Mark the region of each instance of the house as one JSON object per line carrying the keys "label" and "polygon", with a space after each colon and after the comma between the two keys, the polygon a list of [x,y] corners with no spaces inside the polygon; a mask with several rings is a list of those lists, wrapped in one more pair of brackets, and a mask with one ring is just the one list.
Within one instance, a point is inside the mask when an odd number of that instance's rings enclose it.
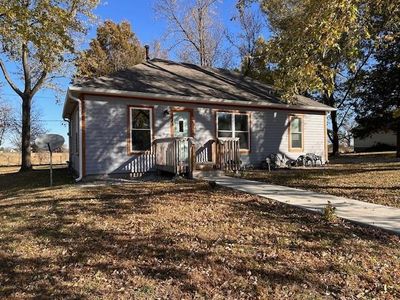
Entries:
{"label": "house", "polygon": [[70,165],[81,178],[85,176],[141,173],[153,169],[182,173],[196,169],[237,169],[241,166],[248,165],[258,166],[270,153],[281,153],[293,159],[304,153],[312,152],[322,156],[323,161],[327,161],[326,113],[334,109],[306,97],[296,95],[295,104],[288,104],[281,100],[273,87],[244,77],[240,73],[219,69],[203,68],[195,65],[156,59],[151,59],[130,69],[117,72],[111,76],[76,81],[68,90],[62,115],[69,123]]}
{"label": "house", "polygon": [[396,151],[397,139],[396,133],[392,130],[387,131],[383,131],[372,133],[368,136],[363,138],[357,137],[354,138],[354,152],[377,151]]}

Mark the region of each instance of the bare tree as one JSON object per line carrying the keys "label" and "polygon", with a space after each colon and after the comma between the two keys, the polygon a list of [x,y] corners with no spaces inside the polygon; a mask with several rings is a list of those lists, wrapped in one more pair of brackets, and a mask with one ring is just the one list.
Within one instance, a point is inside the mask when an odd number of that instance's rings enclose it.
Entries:
{"label": "bare tree", "polygon": [[251,10],[251,6],[247,6],[242,9],[240,9],[237,15],[231,18],[239,23],[241,30],[237,35],[233,35],[226,31],[226,36],[231,45],[237,50],[240,57],[241,63],[241,68],[244,75],[248,75],[251,71],[253,67],[255,59],[257,55],[258,41],[261,36],[263,25],[263,21],[261,16],[258,11]]}
{"label": "bare tree", "polygon": [[2,145],[4,137],[5,137],[6,133],[10,131],[12,127],[12,110],[11,106],[7,103],[3,101],[0,100],[0,146]]}
{"label": "bare tree", "polygon": [[194,63],[206,67],[210,67],[216,65],[219,61],[222,51],[222,41],[224,38],[224,30],[222,24],[218,19],[216,12],[216,7],[218,0],[193,0],[189,1],[179,0],[157,0],[155,6],[155,11],[158,16],[166,20],[168,24],[166,38],[172,40],[171,50],[176,48],[179,58],[184,61]]}
{"label": "bare tree", "polygon": [[[47,133],[47,130],[41,120],[41,115],[40,111],[35,108],[34,103],[31,112],[31,131],[30,140],[29,144],[31,149],[35,148],[34,142],[36,138],[40,135]],[[12,126],[11,130],[12,134],[10,140],[10,141],[14,148],[20,151],[22,150],[22,130],[23,126],[21,120],[22,116],[20,112],[12,115]]]}
{"label": "bare tree", "polygon": [[151,57],[153,58],[164,59],[168,59],[168,51],[162,47],[162,45],[160,41],[158,40],[154,40],[150,45],[150,49]]}

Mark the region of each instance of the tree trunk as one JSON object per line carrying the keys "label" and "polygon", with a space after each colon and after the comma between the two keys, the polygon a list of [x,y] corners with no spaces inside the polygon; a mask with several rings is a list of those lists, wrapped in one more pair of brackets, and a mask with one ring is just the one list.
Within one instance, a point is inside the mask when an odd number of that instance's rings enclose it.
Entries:
{"label": "tree trunk", "polygon": [[399,158],[400,158],[400,117],[397,125],[397,134],[396,151],[396,157]]}
{"label": "tree trunk", "polygon": [[337,117],[337,113],[336,111],[332,111],[331,113],[332,131],[332,148],[333,146],[332,154],[334,155],[338,155],[339,153],[339,141],[338,128]]}
{"label": "tree trunk", "polygon": [[21,165],[20,172],[28,171],[32,169],[31,158],[31,121],[30,123],[31,117],[31,103],[32,97],[25,95],[22,97],[22,125],[21,144],[22,148],[21,149]]}

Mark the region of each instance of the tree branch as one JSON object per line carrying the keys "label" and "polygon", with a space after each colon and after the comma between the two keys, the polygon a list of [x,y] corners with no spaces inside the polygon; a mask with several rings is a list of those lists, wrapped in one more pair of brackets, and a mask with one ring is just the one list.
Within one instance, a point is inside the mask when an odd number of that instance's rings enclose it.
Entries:
{"label": "tree branch", "polygon": [[18,95],[22,97],[23,95],[22,91],[20,90],[12,80],[2,60],[0,60],[0,67],[3,73],[6,80],[11,87]]}
{"label": "tree branch", "polygon": [[353,87],[358,76],[362,69],[369,59],[373,52],[373,47],[371,47],[366,57],[362,62],[351,80],[350,84],[345,94],[337,106],[337,108],[339,108],[343,105],[347,98],[350,92]]}
{"label": "tree branch", "polygon": [[45,71],[43,71],[40,77],[34,86],[32,90],[32,91],[31,95],[33,96],[40,88],[43,84],[47,76],[47,72]]}
{"label": "tree branch", "polygon": [[31,72],[30,67],[28,61],[28,52],[26,44],[23,44],[22,47],[22,63],[24,76],[25,86],[24,92],[25,94],[29,94],[31,91]]}

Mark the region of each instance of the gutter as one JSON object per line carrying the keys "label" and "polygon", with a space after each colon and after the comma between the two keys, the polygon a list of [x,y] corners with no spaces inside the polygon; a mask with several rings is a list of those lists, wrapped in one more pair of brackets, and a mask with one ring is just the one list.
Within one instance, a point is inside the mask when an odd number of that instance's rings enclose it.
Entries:
{"label": "gutter", "polygon": [[79,153],[78,151],[79,159],[79,177],[74,180],[78,182],[82,180],[83,176],[83,153],[82,134],[82,102],[79,98],[72,96],[70,90],[68,90],[67,95],[67,100],[68,98],[78,103],[78,109],[79,129],[79,134],[78,132],[79,140]]}
{"label": "gutter", "polygon": [[169,95],[161,94],[137,92],[110,89],[90,88],[72,86],[68,89],[68,93],[72,92],[96,95],[122,96],[125,97],[139,98],[145,100],[156,100],[170,102],[185,102],[183,103],[193,102],[193,104],[205,104],[222,105],[243,106],[247,107],[270,108],[289,110],[324,111],[322,112],[334,111],[337,109],[327,106],[323,107],[299,105],[281,104],[271,103],[259,101],[260,102],[253,101],[233,100],[217,98],[207,98],[188,96]]}

